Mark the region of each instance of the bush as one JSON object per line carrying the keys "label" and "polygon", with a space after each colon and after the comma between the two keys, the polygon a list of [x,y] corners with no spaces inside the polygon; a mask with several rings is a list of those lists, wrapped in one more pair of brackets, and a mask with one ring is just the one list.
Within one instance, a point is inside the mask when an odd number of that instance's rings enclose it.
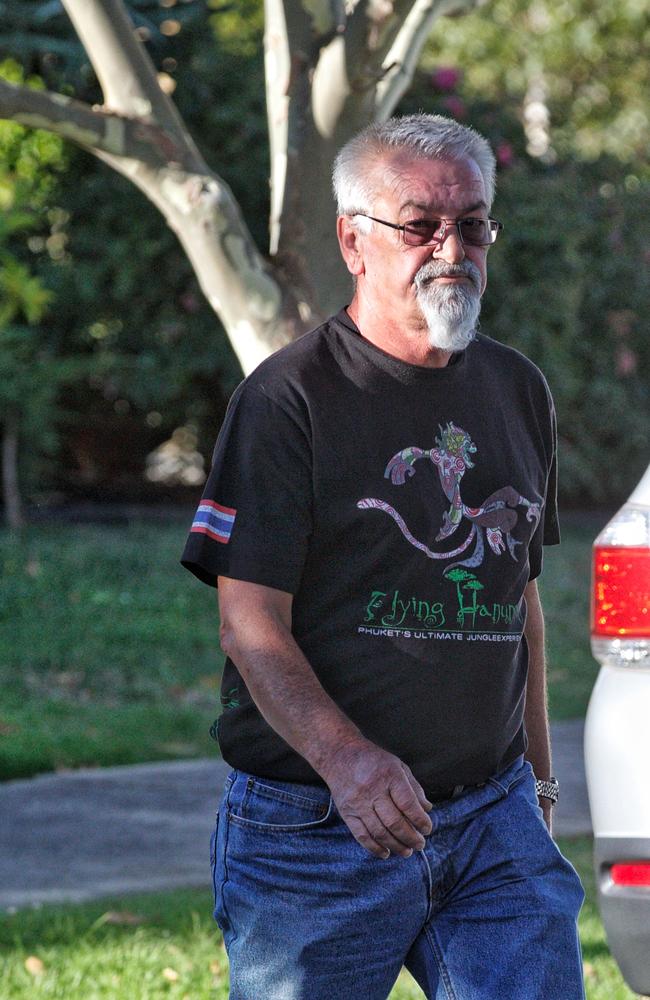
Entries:
{"label": "bush", "polygon": [[647,340],[642,334],[642,318],[648,315],[648,292],[642,281],[643,217],[648,211],[648,190],[639,183],[606,180],[615,173],[610,163],[579,167],[572,163],[545,169],[522,161],[502,176],[495,213],[506,225],[502,240],[491,253],[490,284],[484,308],[484,326],[491,335],[522,350],[544,370],[554,394],[558,413],[562,466],[561,487],[564,500],[576,503],[618,504],[626,497],[646,467],[650,423],[650,394],[642,372],[647,372],[650,355]]}

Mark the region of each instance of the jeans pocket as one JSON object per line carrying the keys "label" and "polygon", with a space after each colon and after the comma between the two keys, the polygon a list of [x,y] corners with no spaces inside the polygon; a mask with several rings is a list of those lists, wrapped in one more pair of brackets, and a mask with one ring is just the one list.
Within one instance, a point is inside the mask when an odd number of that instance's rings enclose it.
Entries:
{"label": "jeans pocket", "polygon": [[245,790],[240,796],[230,798],[228,818],[232,823],[261,831],[286,833],[307,830],[324,825],[330,818],[332,811],[332,800],[326,789],[308,788],[301,786],[291,789],[286,783],[272,782],[250,776],[246,780]]}

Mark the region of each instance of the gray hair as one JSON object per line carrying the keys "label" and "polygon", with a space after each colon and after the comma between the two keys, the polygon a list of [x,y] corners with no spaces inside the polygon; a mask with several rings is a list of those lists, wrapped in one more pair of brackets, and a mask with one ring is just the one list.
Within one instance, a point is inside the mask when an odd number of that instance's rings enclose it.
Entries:
{"label": "gray hair", "polygon": [[391,153],[407,152],[420,159],[474,159],[483,175],[489,209],[494,198],[496,166],[495,157],[486,139],[473,129],[443,116],[421,113],[400,117],[394,117],[382,123],[372,123],[344,145],[335,159],[333,171],[333,187],[339,215],[352,215],[371,212],[377,185],[372,168],[381,157]]}

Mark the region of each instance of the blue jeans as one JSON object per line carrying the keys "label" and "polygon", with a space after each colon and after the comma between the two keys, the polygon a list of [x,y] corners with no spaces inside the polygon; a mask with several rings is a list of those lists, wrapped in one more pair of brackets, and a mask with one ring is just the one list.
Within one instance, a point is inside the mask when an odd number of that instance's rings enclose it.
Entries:
{"label": "blue jeans", "polygon": [[581,956],[576,921],[584,896],[576,871],[562,856],[546,830],[537,801],[530,765],[521,758],[482,786],[432,808],[433,829],[423,850],[406,859],[395,856],[380,861],[357,844],[338,814],[326,787],[277,782],[234,771],[227,779],[212,841],[212,863],[216,919],[224,935],[230,962],[230,1000],[385,1000],[404,964],[430,999],[442,1000],[580,1000],[584,997]]}

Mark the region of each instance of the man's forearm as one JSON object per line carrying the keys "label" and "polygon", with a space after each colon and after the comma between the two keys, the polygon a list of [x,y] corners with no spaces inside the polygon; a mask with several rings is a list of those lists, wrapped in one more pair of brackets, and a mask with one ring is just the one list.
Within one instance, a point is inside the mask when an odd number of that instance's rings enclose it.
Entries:
{"label": "man's forearm", "polygon": [[529,585],[526,592],[528,610],[525,631],[529,655],[528,675],[526,695],[525,721],[529,744],[526,756],[530,761],[538,778],[547,779],[550,775],[551,760],[547,700],[547,688],[545,654],[545,639],[543,614],[536,587]]}
{"label": "man's forearm", "polygon": [[[529,745],[526,754],[538,779],[548,779],[551,775],[551,758],[550,735],[547,705],[547,686],[545,652],[545,635],[543,613],[536,583],[533,582],[526,587],[526,598],[528,610],[525,631],[529,654],[528,677],[526,695],[525,722]],[[547,824],[551,830],[551,804],[546,800],[540,800]]]}
{"label": "man's forearm", "polygon": [[326,693],[286,625],[269,617],[258,615],[254,621],[249,621],[245,630],[227,626],[222,633],[222,647],[235,664],[258,709],[270,726],[324,778],[332,755],[344,744],[363,739],[361,732]]}

